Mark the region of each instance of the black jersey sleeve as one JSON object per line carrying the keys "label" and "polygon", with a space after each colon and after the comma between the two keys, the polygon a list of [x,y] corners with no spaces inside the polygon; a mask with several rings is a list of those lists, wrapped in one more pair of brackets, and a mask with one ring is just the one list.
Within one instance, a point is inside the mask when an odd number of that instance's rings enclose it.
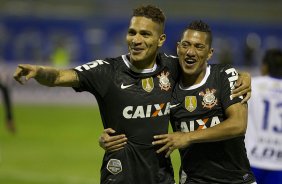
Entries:
{"label": "black jersey sleeve", "polygon": [[220,85],[221,102],[224,109],[227,109],[229,106],[239,102],[242,100],[242,97],[232,98],[231,95],[232,90],[236,89],[235,88],[236,81],[237,81],[239,76],[238,73],[235,68],[230,65],[219,65],[220,69],[219,81]]}
{"label": "black jersey sleeve", "polygon": [[77,73],[79,80],[79,87],[74,88],[74,90],[78,92],[87,91],[95,95],[104,96],[112,80],[113,70],[113,68],[111,60],[107,59],[103,60],[95,60],[79,66],[75,67],[74,69]]}

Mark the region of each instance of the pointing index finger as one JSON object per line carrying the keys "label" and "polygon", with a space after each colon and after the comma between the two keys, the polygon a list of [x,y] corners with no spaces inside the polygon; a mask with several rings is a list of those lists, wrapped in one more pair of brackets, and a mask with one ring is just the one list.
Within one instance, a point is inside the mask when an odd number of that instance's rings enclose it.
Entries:
{"label": "pointing index finger", "polygon": [[19,82],[21,84],[23,84],[23,80],[22,82],[21,78],[23,74],[23,68],[20,66],[19,65],[16,69],[16,70],[13,76],[15,80]]}

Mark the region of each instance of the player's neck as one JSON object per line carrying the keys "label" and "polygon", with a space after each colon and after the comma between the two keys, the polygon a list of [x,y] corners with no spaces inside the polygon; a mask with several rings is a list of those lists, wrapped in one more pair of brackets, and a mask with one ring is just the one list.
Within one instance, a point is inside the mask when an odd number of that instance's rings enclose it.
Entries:
{"label": "player's neck", "polygon": [[156,62],[154,61],[149,63],[139,62],[131,62],[134,67],[140,70],[148,69],[152,69],[154,66]]}
{"label": "player's neck", "polygon": [[154,58],[141,61],[134,61],[130,60],[131,64],[136,68],[140,70],[148,69],[152,69],[156,63],[156,55]]}
{"label": "player's neck", "polygon": [[181,82],[183,86],[183,87],[187,88],[185,87],[188,87],[201,83],[201,82],[203,79],[206,73],[206,71],[204,71],[198,74],[194,74],[194,75],[182,73],[181,78]]}

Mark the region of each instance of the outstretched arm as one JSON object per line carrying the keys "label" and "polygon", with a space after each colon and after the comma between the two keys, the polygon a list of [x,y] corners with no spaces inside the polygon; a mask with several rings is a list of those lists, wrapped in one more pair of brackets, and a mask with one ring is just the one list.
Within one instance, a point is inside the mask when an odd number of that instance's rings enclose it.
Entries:
{"label": "outstretched arm", "polygon": [[213,127],[202,130],[184,133],[185,132],[176,132],[169,134],[157,135],[153,137],[157,140],[153,142],[153,145],[165,145],[156,151],[159,153],[167,150],[166,157],[167,157],[176,149],[183,148],[188,146],[193,143],[211,142],[224,140],[244,135],[246,131],[247,125],[247,104],[237,103],[227,108],[225,112],[227,116],[227,119],[219,124]]}
{"label": "outstretched arm", "polygon": [[64,70],[58,69],[51,67],[34,65],[24,64],[20,64],[16,69],[15,73],[14,74],[14,79],[20,83],[20,84],[24,84],[25,83],[22,77],[26,77],[25,78],[26,81],[30,79],[30,78],[34,78],[37,82],[43,85],[51,87],[55,86],[72,87],[78,87],[78,84],[79,80],[77,74],[74,70],[68,69],[70,70]]}

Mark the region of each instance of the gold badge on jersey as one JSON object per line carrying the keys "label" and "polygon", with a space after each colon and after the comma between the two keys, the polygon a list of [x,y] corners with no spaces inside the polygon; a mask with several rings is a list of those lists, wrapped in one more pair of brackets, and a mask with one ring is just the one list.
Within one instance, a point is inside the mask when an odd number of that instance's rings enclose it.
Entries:
{"label": "gold badge on jersey", "polygon": [[207,108],[210,109],[214,107],[216,105],[217,105],[218,100],[216,99],[215,94],[216,90],[215,89],[211,89],[207,88],[208,89],[204,89],[206,90],[199,93],[200,96],[203,96],[203,103],[202,101],[203,108]]}
{"label": "gold badge on jersey", "polygon": [[152,77],[148,78],[142,79],[142,87],[145,91],[150,92],[153,90],[154,86],[154,82]]}
{"label": "gold badge on jersey", "polygon": [[156,76],[159,78],[159,85],[162,91],[163,90],[167,91],[171,88],[171,84],[168,77],[170,73],[167,71],[168,72],[163,71],[160,75]]}
{"label": "gold badge on jersey", "polygon": [[197,107],[197,100],[195,96],[186,96],[185,99],[185,107],[189,112],[193,112]]}

